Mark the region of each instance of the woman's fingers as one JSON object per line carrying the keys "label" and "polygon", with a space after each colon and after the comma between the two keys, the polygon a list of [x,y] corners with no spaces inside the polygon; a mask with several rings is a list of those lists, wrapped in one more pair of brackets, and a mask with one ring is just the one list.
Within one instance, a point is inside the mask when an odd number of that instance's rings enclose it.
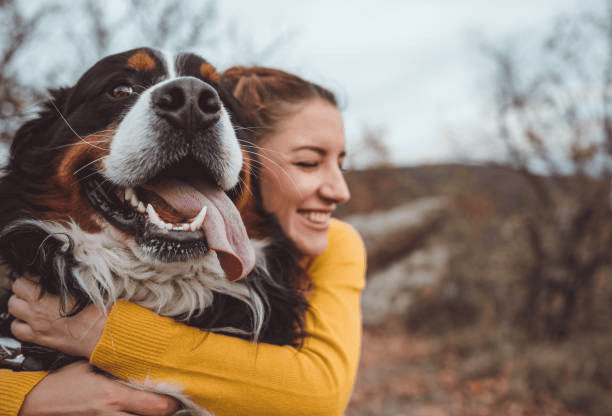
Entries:
{"label": "woman's fingers", "polygon": [[[78,314],[69,317],[65,316],[62,299],[58,296],[48,294],[40,295],[40,290],[37,284],[31,280],[24,278],[19,278],[13,284],[13,293],[8,303],[8,310],[16,319],[11,325],[11,330],[14,336],[18,339],[57,349],[69,354],[89,358],[102,334],[107,320],[106,311],[92,304],[87,306]],[[72,303],[69,299],[66,306],[69,310]]]}
{"label": "woman's fingers", "polygon": [[136,390],[100,374],[95,373],[86,361],[71,364],[56,371],[50,373],[34,387],[26,397],[22,405],[20,416],[72,416],[76,415],[131,416],[137,415],[146,416],[168,416],[178,409],[179,404],[174,399],[154,393]]}
{"label": "woman's fingers", "polygon": [[34,333],[32,329],[28,324],[23,321],[17,319],[12,322],[10,327],[11,331],[16,338],[22,341],[28,342],[32,342],[34,339]]}
{"label": "woman's fingers", "polygon": [[29,303],[16,295],[14,293],[9,299],[7,304],[9,313],[19,319],[24,319],[29,313]]}
{"label": "woman's fingers", "polygon": [[62,306],[62,299],[58,296],[47,294],[41,294],[41,289],[37,282],[37,279],[30,277],[22,277],[15,280],[12,287],[14,295],[28,303],[33,310],[41,309],[46,313],[53,311],[55,319],[61,317],[65,312],[70,310],[74,304],[74,301],[69,297],[66,298],[66,304]]}
{"label": "woman's fingers", "polygon": [[33,300],[40,297],[40,290],[38,285],[34,281],[24,277],[15,280],[12,286],[13,293],[18,297],[24,300],[29,301]]}
{"label": "woman's fingers", "polygon": [[179,406],[177,401],[167,396],[145,391],[141,391],[127,387],[124,387],[127,389],[127,393],[122,402],[122,410],[129,412],[131,414],[136,414],[142,416],[156,416],[169,415],[178,410]]}

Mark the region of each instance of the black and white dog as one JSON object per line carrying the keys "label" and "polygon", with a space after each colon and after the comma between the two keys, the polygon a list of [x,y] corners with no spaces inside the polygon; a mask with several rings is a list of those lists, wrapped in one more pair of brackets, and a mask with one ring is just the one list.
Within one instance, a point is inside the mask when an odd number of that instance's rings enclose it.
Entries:
{"label": "black and white dog", "polygon": [[[55,90],[37,118],[23,125],[12,142],[9,160],[0,179],[0,261],[11,278],[27,274],[40,277],[42,291],[76,299],[75,307],[64,312],[70,316],[92,302],[105,307],[123,298],[193,326],[278,345],[299,345],[304,336],[303,321],[307,303],[291,281],[300,271],[289,241],[276,226],[266,245],[260,244],[257,257],[247,234],[258,234],[246,229],[234,201],[255,198],[247,206],[260,209],[256,180],[248,181],[257,169],[251,162],[255,156],[240,145],[250,146],[243,127],[240,106],[222,84],[214,67],[202,58],[191,54],[172,55],[143,47],[104,58],[87,71],[73,87]],[[0,366],[21,370],[51,370],[70,362],[72,358],[26,343],[13,349],[7,303],[11,290],[4,289],[0,301]],[[242,182],[256,184],[247,190]]]}

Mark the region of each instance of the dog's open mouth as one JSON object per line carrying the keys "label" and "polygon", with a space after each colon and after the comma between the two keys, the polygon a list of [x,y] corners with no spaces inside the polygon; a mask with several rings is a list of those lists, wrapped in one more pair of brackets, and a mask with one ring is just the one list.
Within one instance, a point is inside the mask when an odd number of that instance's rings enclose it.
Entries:
{"label": "dog's open mouth", "polygon": [[83,193],[90,203],[108,223],[119,230],[132,236],[143,252],[153,259],[162,262],[182,262],[199,258],[212,249],[216,252],[222,265],[230,278],[238,272],[241,278],[245,268],[251,267],[252,250],[238,211],[227,195],[212,182],[206,180],[200,169],[194,169],[192,164],[185,160],[165,170],[145,183],[125,188],[119,187],[109,181],[103,174],[92,167],[81,169],[78,174]]}

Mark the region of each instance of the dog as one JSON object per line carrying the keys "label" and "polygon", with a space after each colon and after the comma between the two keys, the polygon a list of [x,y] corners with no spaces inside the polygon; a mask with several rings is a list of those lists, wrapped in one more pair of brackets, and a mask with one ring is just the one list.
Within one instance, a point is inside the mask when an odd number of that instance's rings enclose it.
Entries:
{"label": "dog", "polygon": [[[259,167],[253,145],[249,140],[240,107],[212,65],[196,54],[171,54],[149,48],[139,48],[103,58],[83,74],[74,86],[49,91],[51,96],[37,117],[21,126],[11,144],[9,160],[0,178],[0,262],[10,279],[27,274],[40,277],[41,292],[59,295],[67,305],[69,297],[75,304],[63,312],[69,317],[92,303],[104,308],[123,298],[190,326],[271,344],[299,346],[305,336],[303,320],[308,303],[292,281],[300,274],[299,260],[276,222],[262,211],[256,178]],[[54,370],[76,359],[32,344],[18,342],[10,335],[10,317],[6,306],[11,291],[5,289],[0,298],[0,365],[17,371]],[[261,235],[265,227],[266,241],[251,241],[249,235]],[[247,229],[241,219],[245,215],[252,219]]]}

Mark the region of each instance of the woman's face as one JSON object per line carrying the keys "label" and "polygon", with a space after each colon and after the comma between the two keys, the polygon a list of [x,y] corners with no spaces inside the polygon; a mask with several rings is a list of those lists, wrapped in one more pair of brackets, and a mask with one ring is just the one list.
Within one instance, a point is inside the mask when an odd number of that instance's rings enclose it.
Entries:
{"label": "woman's face", "polygon": [[345,157],[345,142],[342,119],[339,110],[323,100],[316,99],[299,106],[297,111],[279,125],[275,133],[260,142],[262,160],[264,167],[261,171],[261,190],[264,211],[275,215],[285,233],[302,253],[315,256],[322,253],[327,245],[327,233],[330,223],[331,216],[337,205],[347,201],[350,195],[340,167]]}

